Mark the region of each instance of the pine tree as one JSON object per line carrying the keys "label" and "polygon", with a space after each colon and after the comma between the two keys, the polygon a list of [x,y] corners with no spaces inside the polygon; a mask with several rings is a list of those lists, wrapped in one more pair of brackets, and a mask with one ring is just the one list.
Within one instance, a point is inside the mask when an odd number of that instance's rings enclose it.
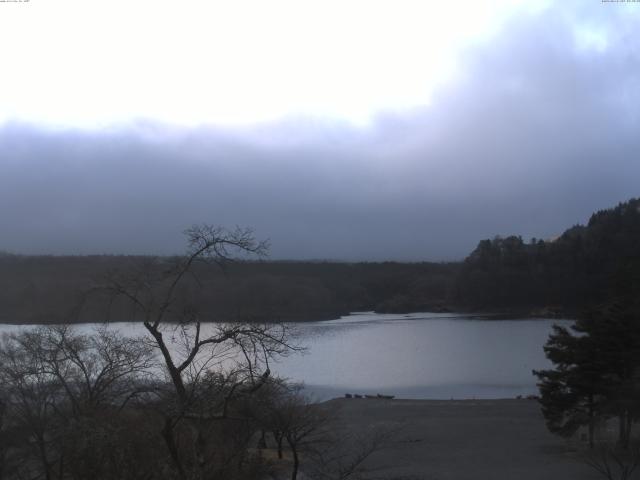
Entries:
{"label": "pine tree", "polygon": [[547,356],[556,367],[551,370],[533,371],[539,379],[540,401],[547,426],[551,432],[564,436],[572,436],[583,424],[588,426],[590,446],[593,446],[595,425],[598,417],[602,416],[604,400],[604,373],[601,368],[602,364],[599,360],[597,348],[591,338],[572,334],[564,327],[554,326],[554,332],[549,338],[544,348]]}
{"label": "pine tree", "polygon": [[595,423],[611,417],[619,417],[619,445],[625,448],[629,445],[632,424],[640,415],[640,335],[640,322],[630,301],[618,301],[607,306],[591,311],[576,322],[571,328],[572,332],[563,327],[556,326],[544,348],[547,356],[554,365],[554,369],[533,372],[539,379],[542,410],[550,431],[570,437],[581,425],[588,425],[590,446],[593,446]]}

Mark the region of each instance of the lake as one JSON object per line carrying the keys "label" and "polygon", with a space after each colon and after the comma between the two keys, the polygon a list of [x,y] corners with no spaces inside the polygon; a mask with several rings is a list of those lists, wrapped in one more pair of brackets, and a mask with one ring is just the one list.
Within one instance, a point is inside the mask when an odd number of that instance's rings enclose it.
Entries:
{"label": "lake", "polygon": [[[401,398],[462,399],[513,398],[537,393],[536,380],[530,371],[550,367],[542,349],[554,323],[570,325],[571,321],[539,319],[515,320],[483,320],[458,314],[419,313],[409,314],[379,314],[364,312],[349,315],[336,320],[299,323],[294,324],[300,343],[308,348],[306,354],[296,354],[281,360],[271,368],[278,374],[297,382],[304,382],[308,393],[320,400],[351,393],[366,394],[391,394]],[[144,333],[141,324],[115,322],[112,326],[133,335]],[[14,331],[22,327],[2,324],[0,331]],[[90,332],[94,325],[85,323],[78,328]]]}
{"label": "lake", "polygon": [[300,335],[310,347],[307,355],[284,359],[276,368],[278,373],[294,380],[305,380],[308,390],[322,398],[351,393],[372,393],[391,394],[404,398],[510,398],[537,393],[536,380],[530,371],[550,367],[542,349],[554,323],[570,325],[570,321],[539,319],[515,320],[482,320],[457,314],[416,313],[407,315],[360,313],[344,317],[337,320],[299,324]]}

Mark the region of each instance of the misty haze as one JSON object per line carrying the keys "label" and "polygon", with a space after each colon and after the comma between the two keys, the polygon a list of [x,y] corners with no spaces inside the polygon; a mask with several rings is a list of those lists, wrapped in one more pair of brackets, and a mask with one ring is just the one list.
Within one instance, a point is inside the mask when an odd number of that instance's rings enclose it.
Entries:
{"label": "misty haze", "polygon": [[485,0],[450,2],[336,0],[252,2],[32,0],[0,2],[0,351],[0,480],[174,480],[519,479],[640,479],[640,247],[640,2],[597,0]]}

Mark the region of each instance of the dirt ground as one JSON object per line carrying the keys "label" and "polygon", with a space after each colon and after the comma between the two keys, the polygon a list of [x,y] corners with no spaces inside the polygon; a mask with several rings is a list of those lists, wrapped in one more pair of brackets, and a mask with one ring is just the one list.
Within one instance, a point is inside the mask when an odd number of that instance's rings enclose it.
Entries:
{"label": "dirt ground", "polygon": [[534,400],[388,400],[366,399],[335,399],[325,404],[335,410],[341,424],[349,430],[364,432],[374,427],[399,428],[398,432],[388,445],[368,460],[368,467],[376,467],[376,476],[387,478],[438,480],[593,480],[601,478],[596,472],[579,460],[577,449],[546,430],[538,403]]}

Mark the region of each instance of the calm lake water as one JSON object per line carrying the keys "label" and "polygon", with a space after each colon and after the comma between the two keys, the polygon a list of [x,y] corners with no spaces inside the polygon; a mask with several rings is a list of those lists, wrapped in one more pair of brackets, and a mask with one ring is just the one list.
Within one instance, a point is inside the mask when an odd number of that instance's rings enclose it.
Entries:
{"label": "calm lake water", "polygon": [[551,366],[542,349],[554,323],[570,325],[570,321],[538,319],[518,320],[481,320],[453,314],[418,313],[406,315],[362,313],[344,317],[338,320],[300,324],[299,328],[302,337],[309,346],[308,355],[284,359],[276,369],[278,373],[294,380],[304,380],[308,390],[321,398],[332,397],[346,393],[374,393],[391,394],[404,398],[510,398],[537,393],[536,380],[530,371]]}
{"label": "calm lake water", "polygon": [[[273,372],[297,382],[304,382],[308,393],[320,400],[351,393],[368,394],[372,393],[391,394],[403,398],[461,399],[466,398],[508,398],[538,393],[531,370],[549,367],[542,348],[554,323],[569,325],[570,321],[539,319],[517,320],[481,320],[457,314],[416,313],[407,315],[362,313],[356,313],[337,320],[294,324],[299,336],[299,343],[308,347],[307,353],[293,355],[272,366]],[[133,335],[144,333],[140,324],[119,323],[112,326]],[[14,331],[22,327],[2,325],[0,331]],[[78,327],[84,331],[91,331],[95,325],[85,324]]]}

